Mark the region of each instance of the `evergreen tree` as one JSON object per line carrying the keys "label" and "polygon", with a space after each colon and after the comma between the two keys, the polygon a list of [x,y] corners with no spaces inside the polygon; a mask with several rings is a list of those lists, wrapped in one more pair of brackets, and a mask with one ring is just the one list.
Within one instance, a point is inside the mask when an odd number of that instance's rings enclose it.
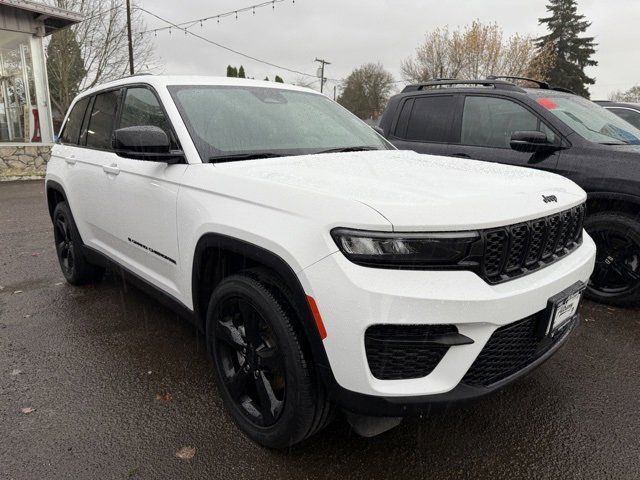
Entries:
{"label": "evergreen tree", "polygon": [[234,77],[234,78],[238,77],[238,75],[239,73],[237,68],[230,65],[228,65],[227,70],[227,77]]}
{"label": "evergreen tree", "polygon": [[284,83],[283,79],[278,75],[276,75],[275,78],[275,82],[280,83]]}
{"label": "evergreen tree", "polygon": [[267,75],[264,79],[264,81],[269,81],[269,79]]}
{"label": "evergreen tree", "polygon": [[56,123],[61,120],[75,96],[79,93],[81,84],[87,72],[85,68],[80,45],[75,34],[72,29],[64,29],[54,33],[47,47],[47,59],[46,63],[49,81],[50,98],[55,110]]}
{"label": "evergreen tree", "polygon": [[238,72],[238,78],[246,78],[245,73],[244,67],[241,65]]}
{"label": "evergreen tree", "polygon": [[577,0],[550,0],[546,8],[550,16],[538,19],[541,25],[545,24],[550,33],[536,39],[536,45],[539,51],[550,50],[553,57],[553,67],[548,70],[545,80],[553,85],[567,88],[580,95],[588,97],[589,93],[587,86],[595,83],[594,79],[587,76],[584,71],[584,67],[597,65],[597,61],[591,58],[595,53],[595,46],[594,37],[580,36],[591,24],[584,16],[577,13]]}

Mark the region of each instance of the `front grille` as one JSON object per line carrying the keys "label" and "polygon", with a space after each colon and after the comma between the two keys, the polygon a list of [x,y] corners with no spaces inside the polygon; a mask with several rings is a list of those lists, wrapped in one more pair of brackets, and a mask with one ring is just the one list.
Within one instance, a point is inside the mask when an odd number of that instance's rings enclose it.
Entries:
{"label": "front grille", "polygon": [[375,325],[368,328],[365,333],[365,347],[367,359],[371,373],[375,378],[386,380],[421,378],[431,373],[442,359],[450,347],[432,344],[433,340],[444,335],[457,333],[457,328],[452,325]]}
{"label": "front grille", "polygon": [[505,227],[481,231],[484,243],[484,248],[481,260],[481,276],[490,283],[499,283],[531,272],[552,263],[570,252],[580,245],[582,240],[582,227],[585,211],[584,203],[571,209],[546,217]]}
{"label": "front grille", "polygon": [[531,363],[564,336],[571,322],[564,326],[551,337],[540,338],[539,333],[540,322],[544,322],[544,311],[519,321],[499,328],[493,334],[462,380],[462,383],[472,386],[489,386],[517,372]]}

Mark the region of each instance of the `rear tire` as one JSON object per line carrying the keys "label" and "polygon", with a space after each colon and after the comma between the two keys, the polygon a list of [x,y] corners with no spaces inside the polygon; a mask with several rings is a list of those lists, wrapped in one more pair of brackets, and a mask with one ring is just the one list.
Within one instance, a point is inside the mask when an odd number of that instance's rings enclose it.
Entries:
{"label": "rear tire", "polygon": [[302,340],[293,323],[285,302],[268,286],[257,278],[252,271],[230,276],[222,281],[212,294],[207,313],[207,346],[214,363],[216,380],[227,410],[240,430],[255,442],[270,448],[286,448],[302,441],[322,428],[328,421],[331,405],[316,379]]}
{"label": "rear tire", "polygon": [[597,249],[595,269],[589,281],[586,296],[596,301],[620,307],[640,306],[640,221],[636,218],[625,214],[610,212],[600,212],[589,216],[585,219],[584,228],[595,241]]}
{"label": "rear tire", "polygon": [[55,246],[60,266],[63,274],[67,282],[74,286],[78,286],[96,282],[100,280],[104,273],[104,268],[89,263],[82,253],[83,244],[69,207],[66,202],[61,202],[56,205],[53,214],[53,221]]}

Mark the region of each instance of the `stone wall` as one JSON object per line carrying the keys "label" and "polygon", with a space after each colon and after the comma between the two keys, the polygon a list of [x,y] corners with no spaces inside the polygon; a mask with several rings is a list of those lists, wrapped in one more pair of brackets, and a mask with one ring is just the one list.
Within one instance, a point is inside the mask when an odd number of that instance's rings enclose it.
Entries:
{"label": "stone wall", "polygon": [[46,164],[50,157],[51,145],[0,146],[0,180],[5,179],[12,179],[26,177],[28,178],[33,177],[43,176],[46,169]]}

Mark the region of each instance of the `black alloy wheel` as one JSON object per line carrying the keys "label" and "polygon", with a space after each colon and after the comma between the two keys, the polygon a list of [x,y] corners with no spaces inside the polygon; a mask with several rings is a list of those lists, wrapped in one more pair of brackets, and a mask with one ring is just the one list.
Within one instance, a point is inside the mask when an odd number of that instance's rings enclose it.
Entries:
{"label": "black alloy wheel", "polygon": [[68,205],[64,202],[61,202],[56,205],[52,215],[54,234],[55,247],[59,262],[63,275],[68,283],[75,285],[82,285],[99,281],[102,277],[104,273],[104,268],[100,266],[92,264],[86,259],[82,252],[83,244],[72,215]]}
{"label": "black alloy wheel", "polygon": [[68,220],[62,215],[58,215],[55,219],[54,226],[54,235],[59,262],[64,275],[69,277],[73,276],[75,264],[75,256],[76,254],[71,236]]}
{"label": "black alloy wheel", "polygon": [[206,324],[207,347],[214,364],[216,382],[227,411],[240,430],[255,442],[270,448],[286,448],[302,441],[327,425],[333,417],[332,404],[317,376],[299,324],[296,311],[288,302],[291,293],[283,283],[262,269],[251,269],[223,278],[212,293],[207,311]]}
{"label": "black alloy wheel", "polygon": [[282,355],[271,327],[247,298],[236,296],[229,296],[218,306],[215,319],[215,360],[219,369],[223,374],[223,380],[230,395],[239,410],[243,412],[247,419],[256,425],[262,427],[272,426],[278,419],[282,412],[285,400],[286,382]]}
{"label": "black alloy wheel", "polygon": [[640,300],[640,225],[633,218],[617,214],[605,213],[599,213],[588,219],[585,223],[585,228],[596,244],[597,251],[594,271],[589,281],[587,293],[593,299],[614,305],[625,306],[637,305]]}

